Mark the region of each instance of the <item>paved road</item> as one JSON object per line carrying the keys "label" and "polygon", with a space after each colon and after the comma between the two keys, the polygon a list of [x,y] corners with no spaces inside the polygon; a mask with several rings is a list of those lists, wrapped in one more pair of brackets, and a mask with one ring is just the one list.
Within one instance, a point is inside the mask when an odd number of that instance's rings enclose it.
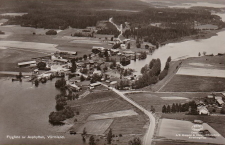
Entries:
{"label": "paved road", "polygon": [[114,18],[110,18],[109,21],[111,23],[115,26],[120,33],[118,36],[119,41],[121,42],[123,41],[119,38],[121,37],[123,32],[122,29],[122,25],[121,23],[120,27],[111,20]]}
{"label": "paved road", "polygon": [[116,93],[120,96],[125,100],[131,104],[133,105],[144,113],[148,116],[150,120],[150,124],[148,129],[144,137],[143,144],[144,145],[151,145],[153,136],[154,135],[155,125],[155,119],[151,112],[149,112],[149,111],[145,109],[141,106],[129,98],[124,95],[124,93],[117,90],[115,88],[109,87],[106,85],[102,83],[102,85],[110,89]]}

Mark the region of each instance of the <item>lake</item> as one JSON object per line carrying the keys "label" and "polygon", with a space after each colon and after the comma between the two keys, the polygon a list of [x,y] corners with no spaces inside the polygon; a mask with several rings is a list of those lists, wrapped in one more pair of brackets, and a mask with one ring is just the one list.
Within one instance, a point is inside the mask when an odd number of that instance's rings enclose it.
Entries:
{"label": "lake", "polygon": [[[182,42],[170,43],[160,47],[152,54],[154,55],[148,55],[146,59],[144,60],[137,60],[136,62],[132,60],[130,64],[125,67],[126,68],[131,68],[135,70],[134,74],[136,75],[140,75],[140,72],[141,68],[147,64],[153,59],[159,58],[161,60],[162,68],[163,69],[165,65],[165,63],[168,57],[171,56],[172,60],[177,60],[184,59],[190,57],[198,57],[198,53],[206,52],[206,54],[212,54],[216,55],[219,53],[225,53],[225,40],[224,42],[225,35],[225,31],[221,31],[217,33],[217,36],[212,36],[211,38],[205,39],[191,40]],[[221,17],[224,22],[225,20],[225,13],[218,13],[217,15]]]}
{"label": "lake", "polygon": [[[57,127],[53,127],[48,121],[48,117],[50,113],[55,110],[55,95],[60,92],[54,87],[56,78],[53,81],[49,81],[45,84],[40,84],[36,87],[29,82],[12,82],[11,79],[4,78],[0,78],[0,111],[1,109],[0,116],[0,144],[35,144],[41,143],[42,144],[66,144],[73,143],[76,139],[76,143],[82,145],[82,140],[80,135],[71,135],[64,133],[58,133],[55,131]],[[19,137],[26,136],[44,136],[46,139],[11,139],[7,138],[7,135],[12,136],[21,136]],[[64,136],[66,139],[47,139],[48,135],[53,135]]]}

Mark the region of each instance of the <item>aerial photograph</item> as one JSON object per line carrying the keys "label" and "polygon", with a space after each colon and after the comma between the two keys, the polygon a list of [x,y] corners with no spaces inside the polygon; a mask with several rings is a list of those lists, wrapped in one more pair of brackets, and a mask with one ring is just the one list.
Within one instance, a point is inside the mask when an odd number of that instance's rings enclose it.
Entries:
{"label": "aerial photograph", "polygon": [[225,145],[225,0],[0,0],[0,145]]}

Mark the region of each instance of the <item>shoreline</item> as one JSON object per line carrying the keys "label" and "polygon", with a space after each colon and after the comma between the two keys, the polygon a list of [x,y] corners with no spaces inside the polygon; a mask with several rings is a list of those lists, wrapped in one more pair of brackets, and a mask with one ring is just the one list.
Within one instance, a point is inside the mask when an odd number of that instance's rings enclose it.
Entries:
{"label": "shoreline", "polygon": [[215,30],[203,31],[199,33],[201,34],[194,35],[186,36],[179,38],[174,39],[166,41],[162,43],[161,44],[161,45],[165,45],[171,43],[177,43],[193,40],[199,40],[208,39],[214,36],[217,36],[217,33],[224,31],[225,31],[225,28],[217,30]]}

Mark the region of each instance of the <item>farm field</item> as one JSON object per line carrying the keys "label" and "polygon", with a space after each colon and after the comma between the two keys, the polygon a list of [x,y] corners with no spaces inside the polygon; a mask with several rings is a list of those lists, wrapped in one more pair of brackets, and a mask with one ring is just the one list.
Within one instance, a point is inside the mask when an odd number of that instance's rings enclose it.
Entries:
{"label": "farm field", "polygon": [[85,128],[87,132],[87,134],[98,135],[104,135],[105,132],[109,127],[112,123],[113,121],[113,119],[104,119],[102,120],[95,120],[89,121],[84,124],[77,129],[79,130],[76,130],[77,133],[82,134],[82,133],[84,129]]}
{"label": "farm field", "polygon": [[[156,112],[162,112],[162,109],[163,105],[172,105],[174,103],[184,103],[188,100],[186,99],[175,99],[177,100],[171,99],[167,100],[163,99],[158,96],[157,95],[157,94],[141,93],[137,93],[133,94],[128,94],[127,96],[129,97],[136,102],[145,108],[145,109],[150,110],[152,105],[155,108]],[[171,95],[166,96],[169,98]]]}
{"label": "farm field", "polygon": [[181,67],[176,74],[178,75],[182,75],[197,76],[212,77],[216,77],[225,78],[225,67],[223,70],[217,69],[210,69],[202,68],[186,67]]}
{"label": "farm field", "polygon": [[98,114],[94,114],[90,116],[89,116],[87,120],[89,121],[94,120],[104,119],[113,118],[128,116],[138,115],[137,113],[132,110],[122,110],[124,111],[119,111],[106,113]]}
{"label": "farm field", "polygon": [[175,75],[168,84],[163,87],[160,91],[161,92],[220,92],[225,90],[225,78],[211,77],[196,76],[180,75]]}
{"label": "farm field", "polygon": [[192,115],[188,115],[177,113],[173,114],[162,114],[161,118],[173,119],[180,120],[192,121],[198,119],[196,120],[201,120],[206,123],[210,125],[212,127],[224,137],[225,137],[225,124],[224,119],[225,121],[225,116],[218,116],[220,117],[214,116],[208,116]]}
{"label": "farm field", "polygon": [[[77,100],[73,101],[68,101],[68,105],[72,107],[72,108],[75,112],[79,111],[79,115],[74,116],[77,120],[72,128],[76,130],[80,127],[79,126],[83,125],[88,122],[91,121],[95,120],[95,121],[102,120],[107,120],[107,115],[114,120],[112,124],[110,126],[115,133],[130,134],[139,134],[143,135],[143,128],[147,121],[146,117],[144,116],[142,112],[135,108],[130,104],[125,101],[112,91],[99,91],[95,92],[94,89],[91,93],[82,99]],[[132,116],[125,116],[127,115],[134,115]],[[123,128],[122,130],[121,132],[121,128]],[[126,114],[123,113],[125,112]],[[115,116],[110,116],[113,115]]]}
{"label": "farm field", "polygon": [[0,46],[0,47],[15,48],[29,49],[30,51],[34,50],[35,51],[41,51],[54,52],[59,50],[54,47],[58,46],[54,44],[40,43],[34,42],[30,42],[14,41],[1,41]]}
{"label": "farm field", "polygon": [[[180,140],[188,142],[199,142],[220,144],[224,142],[225,142],[225,139],[221,135],[214,138],[207,137],[203,139],[191,138],[192,137],[194,137],[192,129],[193,123],[189,121],[178,120],[170,119],[161,119],[160,121],[160,125],[158,135],[160,137],[166,138],[164,139]],[[210,133],[213,134],[218,135],[220,134],[206,123],[203,123],[203,128],[209,130]],[[201,137],[201,135],[199,134],[195,134],[195,136]],[[180,136],[178,135],[179,133],[180,135]],[[191,137],[188,137],[190,136],[191,134]]]}

